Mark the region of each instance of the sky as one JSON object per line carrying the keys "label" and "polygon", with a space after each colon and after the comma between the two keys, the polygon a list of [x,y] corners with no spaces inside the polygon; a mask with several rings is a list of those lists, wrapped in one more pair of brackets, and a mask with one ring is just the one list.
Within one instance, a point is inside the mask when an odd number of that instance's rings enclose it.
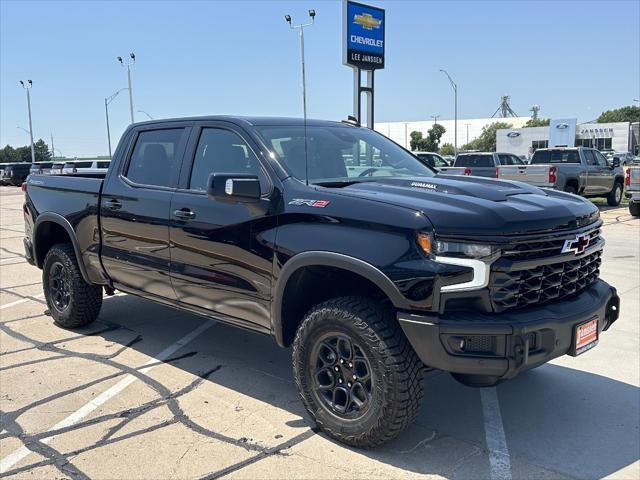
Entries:
{"label": "sky", "polygon": [[[309,7],[317,10],[316,23],[305,31],[308,115],[313,118],[340,120],[352,112],[353,71],[342,64],[342,6],[340,0],[256,1],[48,1],[44,2],[0,0],[0,145],[27,145],[29,135],[16,127],[28,128],[26,98],[18,80],[33,79],[31,94],[34,137],[48,140],[53,133],[55,148],[66,157],[107,155],[104,98],[127,85],[126,71],[115,59],[134,51],[138,59],[132,69],[135,121],[148,119],[141,109],[158,118],[216,114],[302,116],[298,35],[286,25],[283,16],[290,13],[294,22],[306,21]],[[453,119],[453,92],[440,68],[446,69],[458,84],[458,115],[460,119],[490,117],[498,107],[501,95],[511,95],[511,106],[519,116],[528,116],[531,105],[540,104],[542,117],[594,120],[604,110],[631,104],[640,97],[640,1],[387,1],[367,2],[386,9],[386,68],[376,72],[376,122],[427,120],[433,115]],[[129,122],[127,91],[121,93],[109,106],[113,148]]]}

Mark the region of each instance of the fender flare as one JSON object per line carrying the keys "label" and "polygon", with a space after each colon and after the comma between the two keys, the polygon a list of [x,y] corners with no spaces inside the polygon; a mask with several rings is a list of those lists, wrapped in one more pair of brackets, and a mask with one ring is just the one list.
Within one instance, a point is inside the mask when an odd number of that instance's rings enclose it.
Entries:
{"label": "fender flare", "polygon": [[92,283],[87,273],[81,253],[80,247],[78,243],[75,231],[69,221],[61,215],[53,212],[44,212],[38,216],[34,225],[32,239],[35,264],[40,268],[43,268],[44,258],[39,258],[37,246],[38,231],[42,224],[47,223],[54,223],[62,227],[67,233],[69,237],[75,253],[77,262],[83,278],[88,283]]}
{"label": "fender flare", "polygon": [[355,273],[369,280],[382,290],[396,308],[403,309],[408,309],[409,305],[396,286],[384,273],[374,266],[360,259],[339,253],[324,251],[307,251],[294,256],[287,261],[282,268],[274,285],[271,306],[271,312],[273,333],[278,345],[285,347],[282,318],[282,306],[285,288],[291,276],[301,268],[309,266],[325,266],[339,268]]}

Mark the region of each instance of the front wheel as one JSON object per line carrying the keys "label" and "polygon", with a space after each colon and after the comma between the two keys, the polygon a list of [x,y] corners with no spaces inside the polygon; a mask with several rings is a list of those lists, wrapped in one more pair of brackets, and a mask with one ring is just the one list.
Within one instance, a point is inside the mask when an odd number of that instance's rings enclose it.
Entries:
{"label": "front wheel", "polygon": [[616,182],[612,190],[607,197],[607,202],[609,206],[619,206],[622,200],[623,190],[623,186],[621,182]]}
{"label": "front wheel", "polygon": [[73,247],[69,244],[58,244],[51,247],[45,258],[43,270],[43,288],[46,300],[50,313],[56,324],[64,328],[78,328],[92,323],[97,317],[100,311],[102,303],[102,288],[85,282],[79,268]]}
{"label": "front wheel", "polygon": [[341,297],[320,304],[307,313],[296,333],[293,349],[293,366],[295,381],[304,404],[312,418],[327,435],[348,445],[359,447],[374,447],[394,438],[414,420],[419,411],[423,394],[422,375],[424,367],[404,335],[391,309],[364,297]]}

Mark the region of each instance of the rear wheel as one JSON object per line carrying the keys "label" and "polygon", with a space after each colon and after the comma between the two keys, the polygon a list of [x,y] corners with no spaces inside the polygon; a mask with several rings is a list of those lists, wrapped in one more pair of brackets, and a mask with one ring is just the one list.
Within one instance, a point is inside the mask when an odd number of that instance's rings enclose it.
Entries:
{"label": "rear wheel", "polygon": [[623,191],[623,187],[622,183],[618,181],[617,183],[616,181],[612,190],[607,197],[607,202],[609,206],[616,206],[620,205],[622,199]]}
{"label": "rear wheel", "polygon": [[404,335],[391,309],[364,297],[341,297],[318,305],[306,315],[296,334],[293,349],[293,366],[295,380],[301,397],[311,417],[327,435],[346,444],[358,447],[371,447],[379,445],[395,437],[414,420],[419,411],[423,394],[422,385],[422,374],[424,367]]}
{"label": "rear wheel", "polygon": [[573,184],[566,184],[564,190],[566,193],[577,194],[577,189],[575,185]]}
{"label": "rear wheel", "polygon": [[630,202],[629,205],[629,211],[631,215],[635,217],[639,217],[640,215],[640,202]]}
{"label": "rear wheel", "polygon": [[56,244],[48,252],[45,258],[43,270],[43,288],[48,308],[56,324],[64,328],[78,328],[92,323],[97,317],[100,311],[102,302],[102,288],[85,282],[79,268],[73,247],[69,244]]}

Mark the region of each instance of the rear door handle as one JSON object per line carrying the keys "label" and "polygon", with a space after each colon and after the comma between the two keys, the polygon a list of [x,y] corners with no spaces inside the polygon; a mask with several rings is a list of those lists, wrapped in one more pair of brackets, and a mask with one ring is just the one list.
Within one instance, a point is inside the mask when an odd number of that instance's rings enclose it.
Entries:
{"label": "rear door handle", "polygon": [[115,199],[107,200],[104,204],[105,207],[111,210],[118,210],[123,207],[122,206],[121,202]]}
{"label": "rear door handle", "polygon": [[182,208],[184,209],[179,209],[174,211],[173,213],[175,217],[184,220],[190,220],[195,218],[196,217],[196,213],[191,210],[187,208]]}

